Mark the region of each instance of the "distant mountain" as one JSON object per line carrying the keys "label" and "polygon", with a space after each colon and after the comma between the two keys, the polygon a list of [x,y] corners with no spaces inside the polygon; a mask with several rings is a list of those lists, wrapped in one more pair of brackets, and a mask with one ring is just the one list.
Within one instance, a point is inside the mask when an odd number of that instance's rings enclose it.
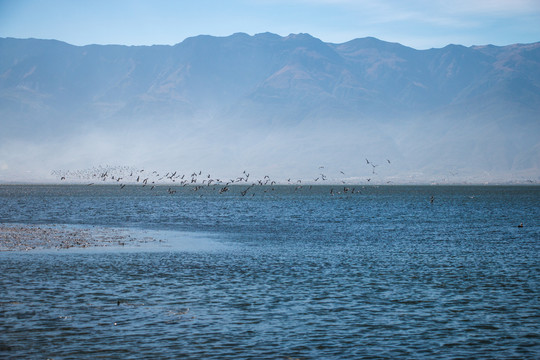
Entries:
{"label": "distant mountain", "polygon": [[[221,171],[248,166],[279,174],[292,171],[306,177],[320,162],[347,169],[353,178],[363,179],[371,173],[363,165],[365,157],[396,158],[395,165],[377,173],[381,182],[540,181],[540,43],[511,45],[502,47],[449,45],[441,49],[419,50],[373,38],[356,39],[342,44],[326,43],[307,34],[294,34],[284,37],[268,33],[251,36],[240,33],[226,37],[196,36],[173,46],[74,46],[55,40],[2,38],[0,45],[0,180],[23,178],[24,168],[33,168],[36,155],[45,156],[38,162],[43,166],[92,166],[102,161],[138,163],[142,165],[214,167]],[[43,176],[32,170],[33,177]]]}

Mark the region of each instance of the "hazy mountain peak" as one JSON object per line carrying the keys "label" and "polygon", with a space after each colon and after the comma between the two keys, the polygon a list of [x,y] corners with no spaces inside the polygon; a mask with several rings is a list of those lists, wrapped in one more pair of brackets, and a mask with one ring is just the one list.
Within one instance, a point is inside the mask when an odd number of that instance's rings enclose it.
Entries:
{"label": "hazy mountain peak", "polygon": [[281,39],[281,36],[278,35],[270,32],[266,32],[262,33],[259,33],[254,35],[255,38],[272,40],[276,40]]}
{"label": "hazy mountain peak", "polygon": [[304,41],[308,40],[309,41],[313,40],[322,41],[316,38],[307,33],[292,33],[285,37],[286,40],[297,40]]}

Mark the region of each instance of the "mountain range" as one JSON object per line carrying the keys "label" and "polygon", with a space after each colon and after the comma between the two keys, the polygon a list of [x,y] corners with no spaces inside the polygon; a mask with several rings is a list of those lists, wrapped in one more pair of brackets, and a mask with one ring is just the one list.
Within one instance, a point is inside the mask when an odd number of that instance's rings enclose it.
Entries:
{"label": "mountain range", "polygon": [[[197,169],[203,167],[215,172],[234,173],[246,168],[284,178],[291,176],[306,178],[316,175],[321,165],[347,175],[346,181],[361,182],[369,177],[382,183],[540,182],[540,43],[499,46],[471,46],[449,45],[444,48],[421,50],[372,38],[361,38],[338,44],[324,42],[307,34],[294,34],[284,37],[269,33],[250,35],[238,33],[227,37],[195,36],[173,46],[72,45],[53,40],[0,38],[0,181],[22,180],[45,181],[51,169],[91,167],[105,163],[126,164],[142,167]],[[367,160],[380,164],[376,171],[367,165]]]}

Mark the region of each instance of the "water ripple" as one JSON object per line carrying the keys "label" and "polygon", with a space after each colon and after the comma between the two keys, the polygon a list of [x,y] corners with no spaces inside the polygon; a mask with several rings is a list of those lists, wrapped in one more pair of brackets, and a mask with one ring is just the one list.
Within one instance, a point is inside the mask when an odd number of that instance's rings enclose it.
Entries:
{"label": "water ripple", "polygon": [[[114,226],[160,232],[167,229],[168,240],[188,235],[192,244],[207,244],[189,248],[178,246],[156,249],[93,251],[2,252],[0,258],[0,357],[7,358],[213,358],[300,359],[319,358],[443,358],[538,358],[540,354],[539,252],[540,214],[539,189],[473,189],[477,195],[472,204],[464,194],[472,189],[416,188],[400,192],[395,189],[364,191],[364,197],[333,199],[316,195],[292,194],[249,200],[238,197],[209,199],[181,198],[184,206],[174,211],[178,198],[167,197],[163,204],[137,193],[120,200],[110,189],[93,196],[80,189],[67,200],[56,200],[57,189],[50,194],[27,188],[24,196],[2,194],[0,201],[12,210],[2,215],[2,222],[38,224],[58,216],[57,223],[88,225]],[[427,195],[438,190],[436,207],[430,206]],[[513,219],[524,219],[528,227],[518,230]],[[96,207],[108,213],[95,219]],[[61,217],[67,205],[74,210]]]}

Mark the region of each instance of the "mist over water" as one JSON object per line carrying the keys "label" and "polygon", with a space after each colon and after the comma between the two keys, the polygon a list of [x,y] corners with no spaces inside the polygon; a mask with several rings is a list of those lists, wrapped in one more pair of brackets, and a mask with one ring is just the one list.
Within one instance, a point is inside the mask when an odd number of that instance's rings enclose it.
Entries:
{"label": "mist over water", "polygon": [[[55,170],[75,172],[100,167],[127,166],[148,171],[170,172],[177,171],[188,174],[194,171],[202,171],[221,178],[232,178],[246,170],[260,178],[267,175],[280,182],[292,178],[309,181],[320,175],[319,167],[324,166],[328,175],[339,183],[344,178],[362,185],[369,177],[374,183],[385,184],[390,181],[395,184],[420,183],[460,184],[467,183],[535,183],[539,181],[536,172],[536,164],[524,159],[522,165],[500,164],[502,158],[490,153],[480,155],[468,146],[482,146],[478,139],[460,137],[455,140],[440,140],[436,148],[432,139],[424,139],[415,133],[415,124],[410,124],[397,127],[387,125],[351,124],[341,121],[330,121],[318,124],[304,123],[292,127],[259,129],[252,124],[212,126],[204,127],[199,125],[189,128],[145,125],[141,128],[129,128],[120,132],[97,128],[76,134],[32,141],[8,140],[0,144],[0,182],[58,182],[59,178],[50,174]],[[376,171],[366,163],[366,159],[377,165]],[[508,166],[515,167],[514,171],[508,172]]]}

